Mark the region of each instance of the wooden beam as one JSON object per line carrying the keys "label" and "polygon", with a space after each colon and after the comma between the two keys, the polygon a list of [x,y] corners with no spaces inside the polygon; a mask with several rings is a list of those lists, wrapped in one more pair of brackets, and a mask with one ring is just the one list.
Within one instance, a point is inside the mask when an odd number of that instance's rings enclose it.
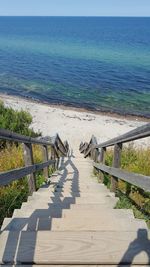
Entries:
{"label": "wooden beam", "polygon": [[57,140],[58,146],[62,154],[66,155],[67,154],[67,150],[64,144],[60,138],[58,134],[57,135]]}
{"label": "wooden beam", "polygon": [[128,172],[118,168],[110,167],[100,163],[94,163],[94,167],[97,169],[109,174],[120,179],[138,187],[148,192],[150,192],[150,176],[145,176],[140,174],[132,173]]}
{"label": "wooden beam", "polygon": [[2,129],[0,129],[0,139],[12,141],[13,142],[25,143],[29,144],[27,143],[46,145],[52,145],[52,142],[47,142],[42,140],[42,137],[40,141],[40,138],[34,138],[18,134],[8,130]]}
{"label": "wooden beam", "polygon": [[13,181],[18,180],[26,176],[31,173],[41,170],[46,167],[54,163],[54,160],[48,160],[47,162],[43,162],[43,163],[36,164],[29,166],[24,167],[12,170],[5,172],[0,173],[0,186],[4,186],[8,184]]}

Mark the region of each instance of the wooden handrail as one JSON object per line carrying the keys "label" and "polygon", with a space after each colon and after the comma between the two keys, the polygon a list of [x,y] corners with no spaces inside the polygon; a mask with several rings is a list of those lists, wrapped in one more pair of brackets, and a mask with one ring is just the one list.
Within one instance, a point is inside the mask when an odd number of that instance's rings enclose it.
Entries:
{"label": "wooden handrail", "polygon": [[22,135],[18,134],[8,130],[2,129],[0,129],[0,139],[3,140],[15,142],[24,143],[36,144],[43,145],[51,145],[53,144],[52,140],[51,142],[43,141],[42,138],[35,138]]}
{"label": "wooden handrail", "polygon": [[[57,133],[56,136],[52,137],[47,136],[47,137],[34,138],[18,134],[4,129],[0,129],[0,139],[13,142],[18,142],[23,144],[24,153],[25,167],[8,171],[6,172],[0,173],[0,186],[6,185],[15,180],[17,180],[27,175],[29,175],[28,184],[29,188],[29,192],[32,194],[33,191],[35,191],[35,172],[40,170],[43,169],[44,173],[46,179],[48,179],[48,166],[52,165],[53,164],[55,168],[59,165],[59,161],[60,155],[63,156],[67,156],[68,151],[69,147],[68,142],[66,147]],[[33,157],[32,144],[42,145],[43,149],[43,162],[38,164],[34,164]],[[52,147],[51,148],[51,159],[49,159],[48,150],[48,146]],[[57,162],[56,160],[57,157]]]}
{"label": "wooden handrail", "polygon": [[54,161],[56,160],[49,160],[49,161],[37,164],[35,164],[33,165],[20,168],[11,170],[10,171],[2,172],[0,174],[0,184],[1,186],[6,185],[15,180],[21,179],[23,177],[31,173],[41,170],[46,167],[51,165],[56,162]]}
{"label": "wooden handrail", "polygon": [[[62,151],[62,153],[66,154],[67,153],[67,149],[64,144],[60,138],[58,134],[57,133],[57,138],[58,144],[59,142],[62,147],[64,149],[60,151]],[[60,150],[60,147],[59,148]]]}
{"label": "wooden handrail", "polygon": [[[150,192],[150,177],[138,174],[127,172],[124,171],[120,169],[121,165],[121,157],[122,147],[124,143],[136,140],[150,136],[150,123],[149,123],[145,125],[137,128],[122,135],[116,138],[114,138],[106,142],[104,142],[100,144],[95,144],[97,139],[92,137],[88,144],[86,149],[83,149],[86,143],[82,144],[82,146],[80,146],[80,153],[84,152],[84,156],[85,158],[89,156],[94,160],[94,168],[95,168],[101,171],[102,177],[103,173],[107,173],[111,175],[111,186],[110,188],[112,192],[116,192],[118,185],[118,178],[123,180],[138,187]],[[105,156],[106,148],[111,146],[115,146],[114,147],[113,166],[111,167],[105,165]],[[101,149],[101,151],[98,150]],[[103,182],[103,177],[102,179]]]}
{"label": "wooden handrail", "polygon": [[118,178],[129,183],[138,187],[145,190],[145,191],[150,192],[150,176],[147,176],[135,173],[128,172],[117,168],[106,166],[105,164],[95,163],[94,162],[94,167],[98,170],[100,170],[108,174]]}

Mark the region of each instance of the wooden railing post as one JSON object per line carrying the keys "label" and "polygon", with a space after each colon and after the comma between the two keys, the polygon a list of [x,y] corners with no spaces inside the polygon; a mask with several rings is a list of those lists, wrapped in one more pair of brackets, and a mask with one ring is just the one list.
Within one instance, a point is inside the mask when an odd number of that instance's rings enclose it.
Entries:
{"label": "wooden railing post", "polygon": [[[52,145],[51,148],[51,160],[56,160],[54,147]],[[55,167],[55,162],[53,165],[54,169]]]}
{"label": "wooden railing post", "polygon": [[[92,148],[90,155],[92,160],[94,160],[94,156],[95,150]],[[92,144],[91,145],[92,147]]]}
{"label": "wooden railing post", "polygon": [[[48,161],[49,157],[48,159],[48,146],[44,145],[46,146],[43,146],[43,160],[44,162]],[[49,167],[45,167],[43,170],[43,172],[46,182],[48,180],[49,176]]]}
{"label": "wooden railing post", "polygon": [[97,162],[98,162],[99,150],[97,147],[95,150],[94,161]]}
{"label": "wooden railing post", "polygon": [[[24,154],[24,158],[25,166],[33,165],[34,163],[33,157],[32,144],[28,143],[24,144],[23,143]],[[35,173],[31,173],[31,174],[27,176],[28,182],[29,193],[31,196],[33,192],[36,191],[36,178]]]}
{"label": "wooden railing post", "polygon": [[[104,147],[102,147],[100,152],[99,159],[99,163],[101,163],[105,164],[105,160],[106,148]],[[104,179],[104,173],[101,171],[99,171],[99,177],[101,182],[103,183]]]}
{"label": "wooden railing post", "polygon": [[[121,164],[121,157],[122,147],[122,143],[117,143],[119,144],[115,144],[114,149],[113,163],[113,167],[118,168],[120,168]],[[111,184],[110,188],[111,192],[116,192],[116,191],[118,187],[118,178],[117,178],[113,176],[111,178]]]}

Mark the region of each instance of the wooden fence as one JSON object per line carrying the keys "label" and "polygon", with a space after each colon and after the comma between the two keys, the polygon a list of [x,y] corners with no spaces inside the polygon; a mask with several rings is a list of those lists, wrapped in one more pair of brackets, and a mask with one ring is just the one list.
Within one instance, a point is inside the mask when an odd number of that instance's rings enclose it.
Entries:
{"label": "wooden fence", "polygon": [[[35,173],[40,170],[43,170],[45,180],[47,180],[49,175],[48,170],[49,166],[52,165],[56,168],[58,167],[60,157],[63,156],[67,156],[69,146],[67,141],[63,143],[60,138],[58,134],[54,137],[47,137],[43,138],[43,137],[34,138],[26,136],[21,135],[4,129],[0,129],[0,140],[4,140],[14,142],[20,143],[23,145],[23,149],[25,166],[21,168],[15,169],[5,172],[1,172],[0,175],[0,186],[8,185],[12,181],[20,179],[26,176],[28,176],[28,180],[29,194],[32,194],[36,189],[36,180]],[[33,156],[33,152],[32,145],[34,144],[41,145],[43,150],[43,162],[38,164],[34,164]],[[48,149],[50,146],[50,154]]]}
{"label": "wooden fence", "polygon": [[[121,164],[121,154],[123,146],[123,144],[128,142],[133,141],[150,136],[150,123],[143,126],[139,127],[134,130],[131,131],[116,138],[114,138],[106,142],[100,143],[102,144],[97,144],[97,140],[93,135],[89,143],[81,143],[79,148],[81,153],[84,153],[84,157],[91,157],[94,161],[94,168],[96,168],[101,174],[101,178],[103,181],[103,174],[106,173],[110,175],[111,175],[111,183],[110,190],[115,193],[118,187],[118,179],[120,179],[138,187],[143,189],[148,192],[150,192],[150,177],[144,175],[128,172],[121,169],[120,170]],[[114,146],[113,162],[113,166],[109,166],[105,165],[105,156],[107,147],[111,147],[109,146]]]}

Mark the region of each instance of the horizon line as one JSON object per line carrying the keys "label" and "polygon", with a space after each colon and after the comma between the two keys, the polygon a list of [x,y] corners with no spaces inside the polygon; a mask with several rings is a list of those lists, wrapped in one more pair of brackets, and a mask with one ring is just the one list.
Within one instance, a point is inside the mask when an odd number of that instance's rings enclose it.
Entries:
{"label": "horizon line", "polygon": [[0,17],[106,17],[111,18],[115,17],[116,19],[116,17],[123,18],[150,18],[150,14],[149,16],[139,15],[141,16],[131,15],[132,16],[126,15],[114,15],[108,16],[110,15],[0,15]]}

